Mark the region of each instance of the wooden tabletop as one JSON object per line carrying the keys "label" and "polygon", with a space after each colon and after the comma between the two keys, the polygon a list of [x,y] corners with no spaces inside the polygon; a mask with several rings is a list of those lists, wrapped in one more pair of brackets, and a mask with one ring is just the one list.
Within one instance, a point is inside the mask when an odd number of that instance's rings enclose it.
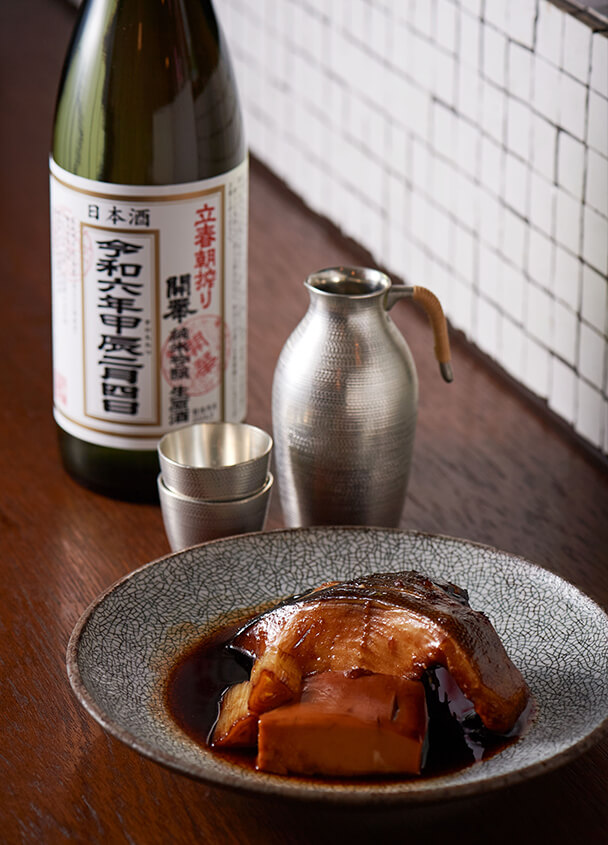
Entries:
{"label": "wooden tabletop", "polygon": [[[143,757],[104,732],[76,701],[66,676],[65,651],[72,628],[92,598],[122,575],[169,552],[159,507],[116,502],[82,489],[65,474],[59,462],[52,414],[47,153],[56,85],[74,14],[63,0],[0,3],[0,283],[2,290],[0,345],[2,491],[0,495],[0,703],[0,840],[9,843],[91,842],[96,843],[290,843],[367,841],[472,842],[604,842],[608,825],[608,738],[567,765],[526,782],[477,797],[415,809],[343,809],[266,799],[224,790],[180,776]],[[607,468],[467,348],[461,338],[453,337],[455,382],[448,387],[438,376],[428,324],[413,304],[400,303],[392,312],[416,358],[420,381],[420,411],[413,469],[402,526],[463,537],[517,553],[566,578],[604,606],[608,605]],[[273,370],[282,344],[305,312],[308,300],[302,281],[310,271],[340,263],[361,263],[367,257],[310,213],[254,161],[251,180],[249,421],[270,429],[270,393]],[[274,496],[267,528],[282,527],[279,497]]]}

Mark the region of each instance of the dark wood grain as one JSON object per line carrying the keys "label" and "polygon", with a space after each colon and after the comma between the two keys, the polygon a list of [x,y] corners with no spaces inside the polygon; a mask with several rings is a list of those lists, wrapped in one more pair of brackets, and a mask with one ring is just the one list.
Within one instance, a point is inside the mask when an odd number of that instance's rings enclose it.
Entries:
{"label": "dark wood grain", "polygon": [[[61,470],[51,412],[50,312],[47,155],[55,90],[74,12],[60,0],[0,3],[0,166],[1,170],[0,251],[2,296],[0,346],[2,492],[0,496],[0,650],[2,726],[0,736],[0,840],[4,842],[257,843],[417,840],[428,842],[604,842],[607,827],[608,741],[604,740],[571,764],[521,785],[471,800],[412,810],[347,810],[265,800],[213,788],[165,770],[106,735],[75,701],[67,681],[64,655],[70,632],[87,603],[119,576],[169,551],[158,507],[115,502],[80,488]],[[605,468],[467,348],[461,338],[454,337],[455,382],[447,387],[438,376],[427,321],[412,304],[399,304],[392,313],[417,358],[420,381],[420,412],[413,471],[402,526],[474,539],[518,553],[567,578],[605,606],[608,602],[607,474]],[[282,345],[307,308],[307,297],[301,282],[310,271],[338,263],[359,263],[365,255],[312,215],[254,161],[251,188],[249,420],[269,429],[272,373]],[[274,496],[267,528],[282,526],[279,499]]]}

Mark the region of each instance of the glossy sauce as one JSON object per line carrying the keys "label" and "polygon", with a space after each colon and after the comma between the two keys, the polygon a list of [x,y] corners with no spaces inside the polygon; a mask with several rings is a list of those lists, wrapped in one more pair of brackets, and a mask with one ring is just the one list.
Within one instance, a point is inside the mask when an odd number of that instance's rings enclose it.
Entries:
{"label": "glossy sauce", "polygon": [[[218,715],[221,696],[228,686],[248,679],[252,661],[231,649],[229,644],[240,625],[218,631],[183,654],[171,670],[166,687],[166,699],[167,709],[178,726],[192,739],[205,748],[209,748],[208,739]],[[530,708],[526,709],[515,728],[508,737],[496,735],[487,731],[445,669],[428,671],[424,679],[429,717],[427,755],[422,775],[417,777],[427,778],[452,772],[494,755],[518,739],[529,720]],[[212,749],[214,754],[230,762],[255,770],[257,749],[253,748],[225,751]],[[389,776],[383,775],[366,779],[387,781],[403,780],[405,776]],[[332,777],[331,782],[336,783],[340,780]]]}

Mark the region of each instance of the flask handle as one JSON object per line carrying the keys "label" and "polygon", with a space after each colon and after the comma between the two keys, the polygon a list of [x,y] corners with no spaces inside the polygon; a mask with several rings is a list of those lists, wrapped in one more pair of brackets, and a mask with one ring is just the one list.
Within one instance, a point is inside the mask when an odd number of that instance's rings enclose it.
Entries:
{"label": "flask handle", "polygon": [[428,289],[420,286],[399,285],[393,284],[386,294],[384,307],[388,312],[398,300],[405,298],[411,298],[423,308],[430,322],[434,337],[434,345],[435,356],[439,364],[441,374],[444,380],[449,383],[453,381],[453,371],[451,361],[451,352],[446,319],[440,302],[434,293]]}

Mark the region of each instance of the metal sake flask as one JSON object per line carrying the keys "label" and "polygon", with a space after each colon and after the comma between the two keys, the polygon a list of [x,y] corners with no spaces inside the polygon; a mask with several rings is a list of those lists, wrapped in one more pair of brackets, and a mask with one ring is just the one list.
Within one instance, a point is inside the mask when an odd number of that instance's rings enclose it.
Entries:
{"label": "metal sake flask", "polygon": [[447,326],[437,298],[427,289],[393,284],[386,275],[374,269],[334,267],[314,273],[304,281],[310,296],[309,309],[282,349],[275,371],[272,392],[272,416],[277,480],[285,524],[292,527],[328,524],[398,526],[404,506],[413,451],[418,401],[418,380],[414,361],[407,343],[387,313],[397,300],[408,296],[419,300],[428,313],[435,332],[436,352],[444,379],[451,380]]}

